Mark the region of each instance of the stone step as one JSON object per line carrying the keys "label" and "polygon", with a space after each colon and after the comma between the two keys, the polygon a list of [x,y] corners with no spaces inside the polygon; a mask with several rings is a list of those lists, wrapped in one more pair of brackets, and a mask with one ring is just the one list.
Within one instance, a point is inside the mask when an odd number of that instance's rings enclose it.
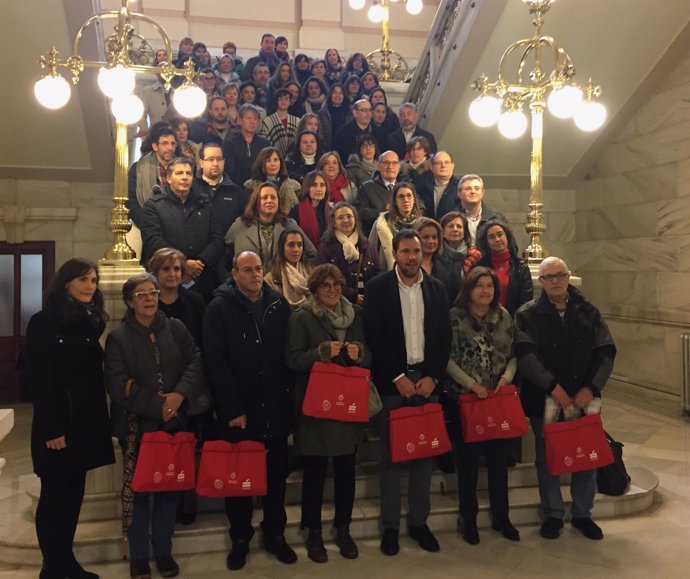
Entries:
{"label": "stone step", "polygon": [[[27,495],[0,501],[0,511],[3,515],[0,527],[0,562],[10,564],[39,565],[41,558],[36,539],[33,521],[30,516],[31,498]],[[226,518],[223,512],[201,513],[194,524],[187,527],[177,525],[174,541],[174,553],[185,554],[228,551],[229,547]],[[80,523],[75,542],[75,552],[78,559],[84,563],[103,561],[117,561],[123,557],[123,545],[119,520],[111,520]],[[644,511],[652,505],[659,479],[645,468],[633,467],[628,469],[632,479],[631,490],[621,498],[597,494],[595,498],[594,518],[600,519],[623,516]],[[516,486],[510,489],[511,519],[516,526],[539,524],[540,519],[537,488]],[[353,537],[357,539],[379,536],[379,502],[376,497],[356,499],[351,530]],[[456,527],[458,506],[455,492],[439,492],[439,488],[434,488],[429,526],[433,531],[453,531]],[[301,545],[304,541],[304,532],[299,529],[300,509],[298,503],[287,506],[288,522],[286,537],[289,543]],[[485,531],[490,527],[487,492],[481,489],[478,493],[480,510],[478,521],[479,528]],[[324,527],[333,515],[333,503],[325,502],[323,512]],[[564,485],[563,494],[566,503],[570,502],[569,489]],[[257,527],[262,517],[257,509],[254,520]],[[6,501],[15,501],[11,506]],[[407,509],[403,503],[403,514]],[[255,548],[260,542],[254,541]]]}

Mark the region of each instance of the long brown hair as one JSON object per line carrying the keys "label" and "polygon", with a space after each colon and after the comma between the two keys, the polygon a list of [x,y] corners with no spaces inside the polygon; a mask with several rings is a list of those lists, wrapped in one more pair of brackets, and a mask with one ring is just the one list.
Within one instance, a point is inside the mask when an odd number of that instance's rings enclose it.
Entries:
{"label": "long brown hair", "polygon": [[[73,280],[87,274],[92,270],[94,270],[99,281],[100,278],[98,266],[94,261],[86,258],[76,257],[68,260],[59,268],[44,294],[44,308],[53,312],[62,318],[67,310],[66,305],[69,299],[69,295],[67,289],[67,284]],[[92,303],[94,308],[93,313],[102,319],[107,320],[108,316],[104,309],[104,301],[102,291],[97,287],[92,299]]]}
{"label": "long brown hair", "polygon": [[283,212],[280,201],[280,194],[278,188],[274,183],[268,182],[264,182],[253,189],[242,217],[243,222],[247,225],[255,223],[259,220],[259,215],[260,197],[261,191],[265,188],[270,188],[276,191],[278,207],[277,211],[273,219],[273,223],[279,223],[284,224],[287,219],[287,215]]}
{"label": "long brown hair", "polygon": [[278,180],[281,186],[288,177],[288,173],[283,155],[278,148],[270,146],[264,148],[259,152],[252,168],[252,177],[254,180],[263,182],[268,180],[268,176],[266,175],[264,166],[266,161],[273,153],[277,154],[280,161],[280,168],[278,174]]}

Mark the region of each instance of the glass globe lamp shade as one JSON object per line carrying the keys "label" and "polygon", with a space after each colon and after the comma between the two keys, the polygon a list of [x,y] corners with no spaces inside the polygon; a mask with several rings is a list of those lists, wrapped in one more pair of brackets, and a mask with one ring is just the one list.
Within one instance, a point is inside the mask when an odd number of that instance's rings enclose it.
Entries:
{"label": "glass globe lamp shade", "polygon": [[423,8],[423,0],[407,0],[406,5],[406,9],[408,13],[412,15],[416,15],[420,13]]}
{"label": "glass globe lamp shade", "polygon": [[122,65],[117,65],[114,67],[103,67],[99,70],[98,79],[99,86],[103,93],[109,98],[114,99],[120,96],[131,95],[135,87],[135,71]]}
{"label": "glass globe lamp shade", "polygon": [[357,10],[359,10],[363,8],[365,4],[366,0],[349,0],[349,5],[352,9]]}
{"label": "glass globe lamp shade", "polygon": [[511,139],[516,139],[522,136],[525,132],[527,128],[528,122],[526,115],[520,111],[515,110],[506,112],[501,115],[498,120],[498,128],[500,133],[505,137]]}
{"label": "glass globe lamp shade", "polygon": [[71,94],[71,88],[67,80],[59,75],[46,75],[35,83],[34,90],[35,97],[41,105],[49,109],[54,110],[61,108],[69,101]]}
{"label": "glass globe lamp shade", "polygon": [[144,105],[140,98],[132,94],[120,96],[112,100],[111,106],[111,110],[118,123],[127,124],[134,124],[140,120],[144,113]]}
{"label": "glass globe lamp shade", "polygon": [[559,88],[552,90],[547,99],[547,105],[551,113],[558,118],[565,119],[572,117],[581,105],[583,97],[581,90],[574,86],[566,85]]}
{"label": "glass globe lamp shade", "polygon": [[173,103],[177,111],[183,116],[189,118],[197,117],[203,113],[207,105],[206,95],[202,89],[190,83],[186,83],[174,91],[173,98]]}
{"label": "glass globe lamp shade", "polygon": [[469,115],[472,122],[481,127],[490,127],[496,123],[501,113],[501,102],[495,97],[487,95],[483,95],[473,100],[469,108]]}
{"label": "glass globe lamp shade", "polygon": [[577,127],[583,131],[590,132],[597,130],[604,124],[607,114],[606,108],[601,103],[594,101],[584,101],[574,115],[574,121]]}
{"label": "glass globe lamp shade", "polygon": [[382,5],[378,4],[373,4],[370,8],[368,12],[368,17],[371,22],[375,23],[379,23],[383,21],[386,15],[386,9]]}

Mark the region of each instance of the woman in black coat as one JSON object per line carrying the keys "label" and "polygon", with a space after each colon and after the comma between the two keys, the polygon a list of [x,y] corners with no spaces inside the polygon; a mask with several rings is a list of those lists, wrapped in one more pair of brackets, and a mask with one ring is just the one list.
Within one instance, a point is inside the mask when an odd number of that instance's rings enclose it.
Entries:
{"label": "woman in black coat", "polygon": [[533,284],[530,271],[526,262],[519,258],[517,244],[511,230],[507,224],[499,220],[489,220],[481,225],[477,233],[477,245],[482,254],[482,258],[475,265],[488,267],[496,272],[500,286],[500,304],[513,316],[521,305],[533,299]]}
{"label": "woman in black coat", "polygon": [[27,328],[27,376],[34,408],[31,443],[34,470],[41,480],[41,491],[35,518],[37,536],[43,559],[40,579],[67,578],[95,579],[97,575],[85,571],[76,560],[72,551],[75,532],[83,498],[87,471],[114,462],[114,458],[103,379],[103,352],[99,342],[107,317],[103,308],[103,297],[98,287],[98,267],[93,261],[73,257],[62,265],[46,292],[43,309],[32,317]]}

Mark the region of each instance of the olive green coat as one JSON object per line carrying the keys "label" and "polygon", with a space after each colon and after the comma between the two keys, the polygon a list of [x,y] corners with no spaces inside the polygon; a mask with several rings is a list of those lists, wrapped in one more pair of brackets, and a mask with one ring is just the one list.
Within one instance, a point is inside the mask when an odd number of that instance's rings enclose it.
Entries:
{"label": "olive green coat", "polygon": [[309,371],[315,361],[332,362],[341,365],[355,365],[367,368],[371,367],[371,354],[366,345],[363,322],[359,308],[355,306],[355,316],[353,322],[347,331],[346,341],[359,344],[360,354],[358,361],[345,360],[345,354],[331,360],[329,347],[321,346],[324,342],[337,341],[338,339],[320,304],[312,298],[306,301],[304,305],[291,316],[288,326],[286,344],[286,365],[295,372],[295,409],[296,413],[295,436],[296,449],[299,455],[336,456],[354,453],[357,444],[362,440],[365,423],[346,423],[303,416],[301,410],[309,377]]}

